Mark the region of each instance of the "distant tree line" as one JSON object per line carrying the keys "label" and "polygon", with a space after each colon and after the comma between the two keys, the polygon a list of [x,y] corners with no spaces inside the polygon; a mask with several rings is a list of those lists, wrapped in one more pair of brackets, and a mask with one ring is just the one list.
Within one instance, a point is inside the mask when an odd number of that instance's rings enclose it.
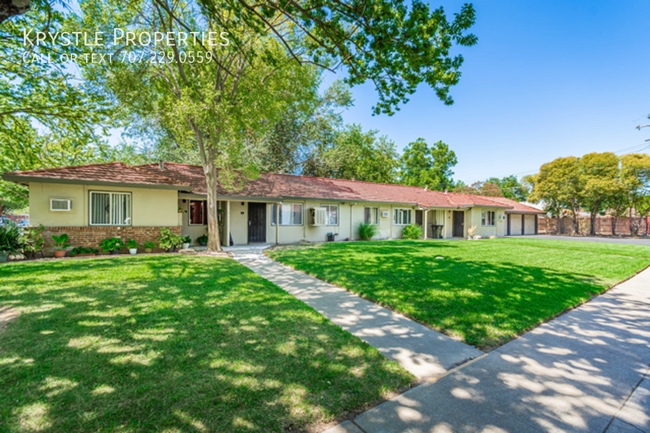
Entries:
{"label": "distant tree line", "polygon": [[553,216],[559,217],[567,211],[572,217],[575,232],[579,233],[578,215],[582,209],[590,213],[590,234],[594,235],[596,231],[596,220],[598,215],[603,215],[607,212],[615,218],[627,216],[631,217],[631,233],[637,235],[643,219],[650,214],[650,156],[646,154],[630,154],[620,157],[612,153],[592,153],[579,157],[569,157],[559,158],[541,166],[539,173],[525,178],[533,188],[529,200],[543,203],[547,211]]}

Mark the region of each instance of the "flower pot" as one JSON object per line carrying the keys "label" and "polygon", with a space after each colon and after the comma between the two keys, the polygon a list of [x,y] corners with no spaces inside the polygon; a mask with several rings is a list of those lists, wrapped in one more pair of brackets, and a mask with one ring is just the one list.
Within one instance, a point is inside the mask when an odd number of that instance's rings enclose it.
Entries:
{"label": "flower pot", "polygon": [[146,248],[144,249],[145,253],[152,253],[152,248]]}
{"label": "flower pot", "polygon": [[119,248],[118,250],[114,250],[110,252],[110,255],[119,255],[120,253]]}
{"label": "flower pot", "polygon": [[0,254],[0,262],[7,262],[8,258],[8,254],[7,254],[3,252],[1,253]]}
{"label": "flower pot", "polygon": [[62,251],[55,251],[54,254],[55,258],[60,258],[65,257],[66,252],[64,250]]}
{"label": "flower pot", "polygon": [[182,246],[183,249],[189,249],[190,243],[183,243]]}
{"label": "flower pot", "polygon": [[132,256],[133,255],[137,254],[137,248],[129,248],[129,252]]}

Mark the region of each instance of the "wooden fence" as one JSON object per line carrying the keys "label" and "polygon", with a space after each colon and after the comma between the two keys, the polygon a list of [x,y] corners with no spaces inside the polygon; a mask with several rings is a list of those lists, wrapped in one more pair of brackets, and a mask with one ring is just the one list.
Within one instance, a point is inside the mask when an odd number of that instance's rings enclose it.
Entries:
{"label": "wooden fence", "polygon": [[[607,235],[628,236],[632,234],[632,224],[636,223],[639,226],[638,235],[645,236],[650,235],[650,218],[638,218],[622,217],[616,218],[609,216],[598,216],[596,219],[596,235]],[[572,217],[554,218],[540,216],[538,229],[540,234],[573,235],[575,234]],[[590,232],[590,217],[578,217],[579,234],[587,236]]]}

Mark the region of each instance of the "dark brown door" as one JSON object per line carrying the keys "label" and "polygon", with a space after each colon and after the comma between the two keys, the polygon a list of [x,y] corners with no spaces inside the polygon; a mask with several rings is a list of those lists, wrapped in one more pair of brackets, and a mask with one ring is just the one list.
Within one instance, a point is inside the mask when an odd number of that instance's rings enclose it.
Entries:
{"label": "dark brown door", "polygon": [[248,243],[266,242],[266,203],[248,203]]}
{"label": "dark brown door", "polygon": [[422,226],[422,223],[423,215],[421,210],[416,210],[415,217],[415,224]]}
{"label": "dark brown door", "polygon": [[453,237],[464,237],[464,211],[453,211]]}

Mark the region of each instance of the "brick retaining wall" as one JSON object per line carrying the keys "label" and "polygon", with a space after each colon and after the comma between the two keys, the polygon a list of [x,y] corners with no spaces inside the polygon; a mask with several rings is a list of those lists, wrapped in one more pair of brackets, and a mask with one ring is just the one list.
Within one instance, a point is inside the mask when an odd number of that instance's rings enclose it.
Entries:
{"label": "brick retaining wall", "polygon": [[[44,253],[45,257],[52,257],[54,252],[54,243],[52,239],[52,235],[60,235],[66,233],[69,237],[71,246],[68,250],[74,247],[80,246],[99,249],[101,254],[100,244],[103,239],[115,237],[120,238],[125,244],[128,239],[135,239],[137,243],[141,245],[146,241],[152,241],[157,243],[157,239],[160,235],[160,228],[169,228],[173,233],[181,235],[181,227],[103,227],[93,226],[91,227],[46,227],[43,236],[45,242]],[[121,250],[121,253],[129,253],[126,247]],[[153,252],[162,252],[163,250],[156,248]]]}

